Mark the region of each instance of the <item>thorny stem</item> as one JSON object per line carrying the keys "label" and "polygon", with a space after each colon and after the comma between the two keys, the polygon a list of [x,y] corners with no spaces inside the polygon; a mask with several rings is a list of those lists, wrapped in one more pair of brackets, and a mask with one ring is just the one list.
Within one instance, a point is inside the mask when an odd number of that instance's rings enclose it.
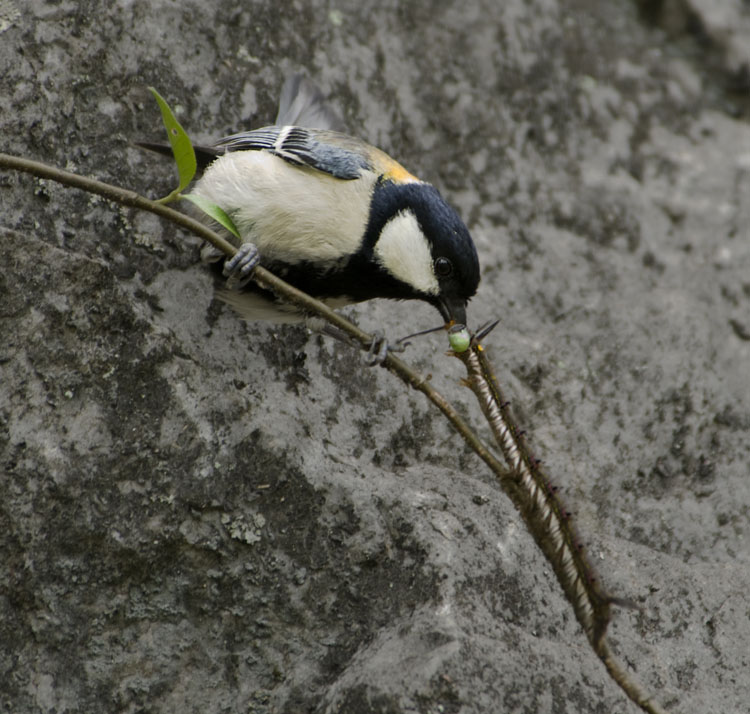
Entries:
{"label": "thorny stem", "polygon": [[481,345],[475,345],[468,350],[457,355],[465,365],[468,375],[468,384],[479,400],[480,406],[511,471],[503,483],[504,488],[524,518],[531,533],[551,564],[592,646],[596,647],[603,637],[610,619],[610,598],[602,591],[594,574],[594,569],[583,552],[579,537],[574,531],[569,512],[562,503],[549,479],[543,472],[539,463],[530,453],[522,433],[517,427]]}
{"label": "thorny stem", "polygon": [[474,341],[466,352],[454,353],[464,363],[468,376],[465,382],[475,394],[503,455],[511,470],[498,479],[503,489],[520,512],[530,532],[552,567],[559,582],[594,650],[613,679],[633,702],[649,714],[664,714],[663,710],[620,665],[605,639],[606,629],[610,620],[610,605],[618,601],[604,592],[586,555],[571,521],[571,517],[538,460],[533,457],[502,393],[492,367],[481,345]]}
{"label": "thorny stem", "polygon": [[606,639],[602,639],[598,646],[594,648],[597,654],[604,664],[610,676],[621,688],[632,701],[638,705],[641,709],[649,714],[666,714],[666,712],[622,667],[612,652]]}
{"label": "thorny stem", "polygon": [[[382,364],[408,385],[422,392],[448,419],[464,440],[494,472],[504,490],[519,510],[535,540],[549,561],[593,648],[614,680],[637,705],[650,714],[665,713],[622,668],[613,655],[604,636],[610,617],[609,607],[614,600],[604,593],[595,578],[593,568],[583,554],[568,513],[536,460],[532,457],[500,391],[497,380],[481,345],[474,343],[470,349],[457,355],[465,364],[468,375],[467,383],[475,393],[510,469],[506,469],[445,398],[431,386],[427,379],[389,352]],[[35,161],[0,153],[0,168],[9,168],[99,195],[118,204],[154,213],[184,228],[210,243],[228,256],[234,255],[236,247],[199,221],[129,190],[75,174]],[[326,320],[366,348],[370,346],[373,338],[336,312],[259,266],[254,269],[253,279],[262,286],[272,290],[284,299]]]}

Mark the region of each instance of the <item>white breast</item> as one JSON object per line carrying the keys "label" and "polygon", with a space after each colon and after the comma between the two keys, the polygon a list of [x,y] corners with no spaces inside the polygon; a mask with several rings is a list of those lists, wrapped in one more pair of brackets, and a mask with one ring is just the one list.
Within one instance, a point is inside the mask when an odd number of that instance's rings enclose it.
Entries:
{"label": "white breast", "polygon": [[226,154],[211,164],[193,191],[216,204],[229,214],[244,240],[255,243],[262,257],[293,263],[309,260],[319,263],[331,262],[356,251],[362,239],[368,220],[370,200],[376,176],[366,172],[361,178],[349,181],[338,179],[311,168],[294,166],[266,151],[239,151]]}

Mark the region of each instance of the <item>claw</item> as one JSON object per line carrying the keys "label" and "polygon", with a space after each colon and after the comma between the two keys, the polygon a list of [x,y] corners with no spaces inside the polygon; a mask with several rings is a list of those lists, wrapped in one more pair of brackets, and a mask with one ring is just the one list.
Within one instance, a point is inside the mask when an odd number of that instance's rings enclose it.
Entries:
{"label": "claw", "polygon": [[253,271],[260,261],[260,256],[257,247],[251,243],[243,243],[232,258],[228,259],[225,263],[223,270],[223,274],[227,279],[227,285],[230,289],[237,290],[245,286],[252,278]]}
{"label": "claw", "polygon": [[365,363],[369,366],[382,365],[386,357],[388,349],[388,344],[383,332],[380,330],[376,330],[373,334],[373,339],[369,350],[365,358]]}
{"label": "claw", "polygon": [[409,343],[400,341],[390,345],[381,330],[376,330],[373,334],[373,339],[369,350],[365,358],[365,363],[369,366],[383,365],[388,352],[403,352]]}

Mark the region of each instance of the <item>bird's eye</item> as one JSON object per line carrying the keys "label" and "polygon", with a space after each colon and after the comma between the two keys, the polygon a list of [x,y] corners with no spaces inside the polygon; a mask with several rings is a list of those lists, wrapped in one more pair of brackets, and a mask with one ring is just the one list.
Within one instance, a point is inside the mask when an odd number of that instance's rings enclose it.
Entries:
{"label": "bird's eye", "polygon": [[440,257],[435,260],[434,265],[436,275],[442,277],[446,277],[450,275],[453,270],[453,266],[451,262],[448,258]]}

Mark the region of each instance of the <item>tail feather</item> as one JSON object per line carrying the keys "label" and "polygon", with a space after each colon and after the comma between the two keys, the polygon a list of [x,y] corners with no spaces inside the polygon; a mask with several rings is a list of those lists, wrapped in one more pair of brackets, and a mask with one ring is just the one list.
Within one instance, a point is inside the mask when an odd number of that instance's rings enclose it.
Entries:
{"label": "tail feather", "polygon": [[326,129],[337,131],[345,131],[345,126],[343,121],[327,102],[318,86],[299,72],[287,77],[282,88],[279,101],[279,107],[275,123],[277,125],[293,125],[307,128]]}
{"label": "tail feather", "polygon": [[[198,170],[201,173],[220,155],[225,151],[212,147],[198,146],[194,146]],[[152,142],[135,142],[135,145],[140,147],[169,157],[173,156],[171,145]]]}

